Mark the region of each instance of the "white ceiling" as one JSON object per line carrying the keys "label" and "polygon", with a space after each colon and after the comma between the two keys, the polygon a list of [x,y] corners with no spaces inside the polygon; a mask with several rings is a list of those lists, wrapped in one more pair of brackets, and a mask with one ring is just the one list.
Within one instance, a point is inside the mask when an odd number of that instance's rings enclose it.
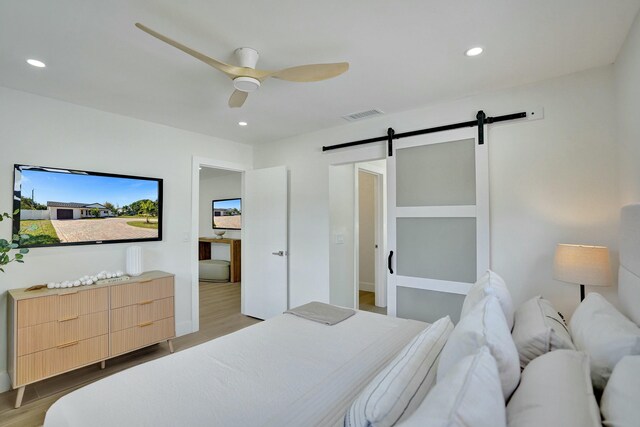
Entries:
{"label": "white ceiling", "polygon": [[[391,113],[492,89],[536,81],[613,62],[640,7],[640,0],[439,0],[340,0],[306,1],[297,0],[251,1],[191,0],[179,2],[168,0],[59,0],[7,1],[0,2],[0,85],[163,124],[246,143],[259,144],[323,128],[345,124],[341,115],[376,108]],[[270,79],[239,109],[229,109],[226,102],[233,89],[229,78],[197,60],[133,27],[137,21],[214,58],[232,63],[234,48],[250,45],[262,54],[257,68],[276,69],[307,63],[349,61],[352,67],[346,74],[329,81],[303,84]],[[485,55],[467,59],[462,52],[474,45],[485,46]],[[35,69],[24,62],[31,57],[46,61],[47,69]],[[250,122],[248,127],[237,127],[238,120]]]}

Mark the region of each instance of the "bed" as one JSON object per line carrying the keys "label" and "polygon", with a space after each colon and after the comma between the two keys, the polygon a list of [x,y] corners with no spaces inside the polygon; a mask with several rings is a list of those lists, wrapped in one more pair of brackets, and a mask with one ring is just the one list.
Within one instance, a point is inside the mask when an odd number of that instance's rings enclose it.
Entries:
{"label": "bed", "polygon": [[[376,393],[394,394],[398,389],[381,385],[410,350],[402,349],[410,342],[418,342],[428,324],[359,311],[354,315],[332,327],[288,314],[284,314],[237,332],[108,377],[66,395],[51,406],[46,416],[45,427],[96,426],[122,426],[207,425],[322,426],[343,425],[347,409],[357,415],[363,401],[369,402],[369,389],[373,386]],[[634,325],[625,327],[632,341],[628,347],[607,345],[609,334],[591,333],[587,336],[596,346],[576,340],[575,329],[569,324],[577,349],[546,348],[526,366],[514,395],[526,395],[506,405],[503,389],[493,394],[480,391],[467,405],[462,404],[456,409],[469,414],[479,407],[474,398],[494,396],[511,421],[525,419],[525,424],[513,423],[509,425],[553,425],[533,421],[538,417],[550,417],[557,423],[564,416],[569,425],[584,427],[576,413],[593,415],[593,425],[600,425],[600,415],[590,379],[588,357],[578,369],[585,393],[565,393],[560,390],[563,384],[573,390],[582,390],[575,384],[567,385],[550,361],[569,355],[595,354],[601,342],[611,369],[626,354],[640,356],[632,346],[635,338],[640,345],[640,333]],[[622,311],[637,325],[640,321],[640,204],[623,207],[621,218],[619,293]],[[513,361],[506,356],[495,359],[504,366],[511,363],[519,374],[519,356],[512,339],[490,343],[485,336],[480,344],[474,341],[471,347],[484,345],[476,357],[490,345],[493,356],[504,354],[513,345]],[[422,406],[432,410],[428,397],[445,395],[448,376],[443,377],[415,411],[419,418]],[[605,325],[601,318],[591,314],[587,319],[600,325],[618,329],[619,322],[609,316]],[[443,351],[441,360],[428,365],[428,369],[443,367],[447,349],[434,347],[432,353]],[[549,379],[537,373],[527,376],[526,371],[551,366]],[[448,345],[468,344],[453,332],[445,339]],[[531,396],[551,397],[546,404],[529,404]],[[632,392],[629,397],[617,397],[609,400],[624,403],[634,401],[638,393]],[[508,311],[497,302],[493,302],[495,309],[486,313],[504,313]],[[578,399],[591,410],[575,411],[573,406]],[[605,403],[602,412],[605,418],[613,405]],[[511,337],[505,317],[501,316],[507,336]],[[559,377],[560,382],[555,388],[547,383]],[[530,332],[531,339],[537,340],[534,327]],[[480,278],[475,286],[484,289]],[[550,316],[538,313],[543,320]],[[496,299],[493,295],[481,301]],[[435,329],[438,320],[427,332]],[[595,299],[587,296],[585,303]]]}
{"label": "bed", "polygon": [[228,425],[264,425],[268,426],[301,425],[342,425],[346,409],[361,390],[410,340],[428,325],[421,322],[384,316],[358,310],[355,315],[336,325],[328,326],[288,314],[284,314],[234,333],[121,372],[91,384],[62,397],[47,411],[45,427],[90,426]]}

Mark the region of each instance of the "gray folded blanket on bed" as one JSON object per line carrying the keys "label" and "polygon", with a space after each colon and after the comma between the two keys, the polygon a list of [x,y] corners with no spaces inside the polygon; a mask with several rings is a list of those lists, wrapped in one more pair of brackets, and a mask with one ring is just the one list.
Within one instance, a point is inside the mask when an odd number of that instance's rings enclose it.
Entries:
{"label": "gray folded blanket on bed", "polygon": [[319,302],[310,302],[310,303],[285,311],[284,313],[293,315],[330,326],[339,323],[355,314],[355,310],[346,308],[339,307]]}

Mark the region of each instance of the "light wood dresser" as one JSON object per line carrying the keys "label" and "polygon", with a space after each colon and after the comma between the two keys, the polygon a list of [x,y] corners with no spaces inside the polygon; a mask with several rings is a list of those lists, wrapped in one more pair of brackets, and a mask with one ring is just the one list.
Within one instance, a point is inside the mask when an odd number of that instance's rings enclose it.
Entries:
{"label": "light wood dresser", "polygon": [[123,282],[61,289],[44,289],[32,291],[17,289],[8,291],[8,369],[13,388],[19,388],[15,408],[20,406],[26,385],[94,363],[100,363],[104,369],[106,359],[163,341],[168,341],[170,351],[173,352],[171,339],[175,337],[174,302],[174,275],[159,271],[151,271]]}

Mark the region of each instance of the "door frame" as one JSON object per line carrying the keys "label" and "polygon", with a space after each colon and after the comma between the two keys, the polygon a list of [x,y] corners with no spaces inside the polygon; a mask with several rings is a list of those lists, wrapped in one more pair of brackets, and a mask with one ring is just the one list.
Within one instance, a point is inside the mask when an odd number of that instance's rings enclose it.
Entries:
{"label": "door frame", "polygon": [[375,231],[374,239],[378,247],[375,253],[375,263],[374,267],[375,273],[375,305],[379,307],[386,307],[387,303],[386,269],[384,265],[384,260],[386,252],[386,215],[384,215],[386,199],[385,189],[386,179],[386,170],[374,164],[367,162],[360,162],[354,164],[354,175],[355,173],[354,186],[354,265],[355,278],[354,285],[354,294],[355,308],[359,308],[359,236],[360,232],[359,221],[359,172],[361,171],[375,176],[375,196],[374,200],[375,206]]}
{"label": "door frame", "polygon": [[[241,198],[244,198],[244,172],[252,169],[243,164],[196,156],[193,156],[191,170],[192,174],[191,197],[191,230],[190,235],[185,234],[184,238],[190,243],[190,248],[189,252],[190,260],[192,297],[191,302],[191,332],[197,332],[199,329],[199,270],[198,257],[199,221],[200,185],[200,167],[205,167],[232,171],[241,173]],[[244,240],[244,230],[241,228],[241,240]],[[244,245],[241,245],[241,260],[243,257]],[[243,275],[244,265],[241,265],[241,276]]]}

